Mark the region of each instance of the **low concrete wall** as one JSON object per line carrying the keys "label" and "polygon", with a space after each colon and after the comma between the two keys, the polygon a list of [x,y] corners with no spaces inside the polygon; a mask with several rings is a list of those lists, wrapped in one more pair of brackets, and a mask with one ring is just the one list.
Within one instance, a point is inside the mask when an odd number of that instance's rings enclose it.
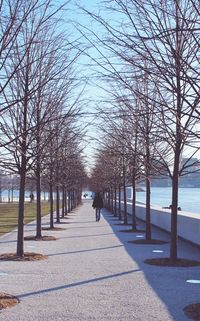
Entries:
{"label": "low concrete wall", "polygon": [[[178,236],[182,237],[182,238],[200,246],[200,215],[188,212],[179,211],[178,216]],[[171,228],[171,211],[167,209],[163,209],[158,206],[151,206],[151,223],[156,226],[161,228],[169,232],[170,232]],[[144,221],[146,216],[145,209],[146,211],[145,204],[137,203],[136,208],[136,216]],[[131,215],[132,211],[132,207],[131,202],[127,202],[127,212]],[[121,205],[123,211],[123,201]]]}

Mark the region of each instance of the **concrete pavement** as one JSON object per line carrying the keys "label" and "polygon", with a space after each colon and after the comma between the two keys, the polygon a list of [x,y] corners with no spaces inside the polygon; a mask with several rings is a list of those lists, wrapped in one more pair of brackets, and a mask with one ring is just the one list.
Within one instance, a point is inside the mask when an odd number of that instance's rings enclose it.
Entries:
{"label": "concrete pavement", "polygon": [[[104,210],[100,222],[95,222],[95,213],[91,206],[91,201],[84,201],[83,205],[70,214],[70,219],[63,219],[60,226],[67,229],[60,231],[46,231],[42,234],[55,236],[59,239],[55,241],[25,241],[25,251],[41,253],[49,256],[47,260],[31,262],[0,262],[0,274],[1,292],[6,292],[18,296],[21,302],[14,307],[0,311],[0,321],[7,321],[116,321],[188,321],[182,310],[187,304],[200,302],[200,284],[192,284],[185,282],[189,279],[200,279],[200,267],[184,268],[176,268],[152,266],[144,264],[145,258],[160,257],[167,257],[169,253],[169,244],[157,245],[138,245],[127,243],[128,240],[138,239],[145,234],[141,233],[134,234],[119,232],[125,228],[117,225],[118,220],[113,218],[108,211]],[[182,257],[200,260],[200,250],[185,242],[179,241],[179,256]],[[0,239],[0,253],[15,252],[16,248],[16,231]],[[153,228],[154,237],[165,240],[169,239],[168,234]],[[32,223],[25,227],[25,235],[34,234],[36,224]],[[42,220],[45,227],[48,223],[48,216]],[[165,251],[161,253],[153,252],[155,250]]]}

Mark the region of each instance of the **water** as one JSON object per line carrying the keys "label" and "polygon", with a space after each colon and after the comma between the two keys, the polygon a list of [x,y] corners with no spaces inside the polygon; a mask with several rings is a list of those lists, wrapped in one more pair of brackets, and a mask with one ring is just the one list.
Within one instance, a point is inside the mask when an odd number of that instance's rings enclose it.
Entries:
{"label": "water", "polygon": [[[179,188],[179,199],[178,206],[180,206],[183,211],[186,211],[200,214],[200,188]],[[172,203],[171,198],[171,187],[152,187],[151,190],[151,204],[154,205],[158,205],[162,207],[166,207],[170,205]],[[145,192],[138,192],[136,193],[137,201],[141,202],[145,202]]]}
{"label": "water", "polygon": [[[10,197],[10,201],[12,197],[12,194],[10,190],[10,194],[8,190],[3,190],[1,194],[2,203],[3,202],[7,202],[9,197]],[[19,201],[19,192],[18,190],[14,190],[13,193],[13,201],[15,202]],[[29,201],[30,199],[30,191],[25,191],[25,201]],[[41,195],[41,200],[48,199],[49,195],[48,196],[48,192],[45,192],[45,196],[44,197],[44,192],[42,192]],[[34,199],[36,199],[36,194],[37,193],[33,192],[34,196]]]}
{"label": "water", "polygon": [[[200,188],[179,188],[179,205],[183,211],[186,211],[200,214]],[[162,207],[166,207],[170,205],[171,203],[171,187],[152,187],[151,190],[151,205],[158,205]],[[137,201],[145,203],[145,192],[138,192],[136,193]],[[2,200],[6,202],[8,199],[8,191],[3,190],[2,195]],[[14,201],[18,201],[19,195],[19,191],[14,190]],[[130,200],[131,196],[131,189],[129,186],[127,189],[127,196]],[[26,201],[29,201],[29,196],[30,192],[26,191],[25,197]],[[90,197],[92,193],[91,191],[87,191],[89,199]],[[44,198],[44,192],[40,195],[42,196],[42,201]],[[48,193],[46,193],[46,197],[48,200]],[[121,197],[123,200],[123,193],[121,193]],[[142,189],[146,189],[143,186]]]}

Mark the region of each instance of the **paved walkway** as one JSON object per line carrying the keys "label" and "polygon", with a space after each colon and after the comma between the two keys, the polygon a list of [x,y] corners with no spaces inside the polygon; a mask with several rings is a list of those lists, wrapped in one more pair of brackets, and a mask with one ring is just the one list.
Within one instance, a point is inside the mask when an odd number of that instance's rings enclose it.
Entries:
{"label": "paved walkway", "polygon": [[[168,256],[169,244],[159,245],[134,245],[126,242],[137,238],[139,234],[132,234],[119,232],[122,228],[112,216],[105,209],[100,222],[94,222],[94,212],[89,201],[85,201],[84,205],[75,210],[68,220],[62,220],[62,225],[66,230],[54,232],[44,232],[44,235],[53,235],[60,238],[56,241],[25,241],[25,251],[42,253],[49,256],[48,260],[33,262],[0,262],[0,274],[1,291],[16,295],[22,302],[15,307],[0,311],[0,321],[91,321],[167,321],[171,320],[182,321],[188,320],[182,310],[185,305],[200,301],[200,285],[186,283],[186,279],[200,279],[200,267],[186,268],[164,268],[143,264],[144,259],[159,256]],[[14,252],[16,247],[16,231],[0,239],[0,253]],[[180,257],[200,258],[200,251],[184,242],[180,242],[179,246],[181,250]],[[162,232],[154,230],[154,237],[168,239],[168,235]],[[26,235],[34,234],[35,228],[33,223],[26,227]],[[152,250],[164,250],[164,253],[153,253]]]}

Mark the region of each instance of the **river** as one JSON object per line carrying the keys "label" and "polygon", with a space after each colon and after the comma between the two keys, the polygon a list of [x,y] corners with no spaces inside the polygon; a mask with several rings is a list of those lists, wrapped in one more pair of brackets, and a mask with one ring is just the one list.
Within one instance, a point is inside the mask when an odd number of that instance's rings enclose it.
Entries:
{"label": "river", "polygon": [[[200,188],[179,188],[179,205],[183,211],[186,211],[194,213],[199,213],[200,215]],[[171,203],[171,187],[152,187],[151,190],[151,204],[154,205],[158,205],[162,207],[166,207],[170,205]],[[138,192],[136,193],[137,201],[145,203],[145,197],[146,193],[144,192]],[[8,202],[8,191],[3,191],[2,194],[2,201],[6,202],[7,200]],[[19,193],[18,191],[14,191],[14,201],[18,201],[18,197]],[[29,200],[29,196],[30,192],[27,191],[25,197],[26,200]],[[131,195],[129,187],[127,193],[128,191],[127,196],[130,200]],[[44,193],[42,193],[42,199],[47,198],[48,198],[48,193],[46,193],[46,197],[44,197]],[[90,197],[91,192],[89,190],[88,194]],[[143,186],[142,189],[146,189]]]}
{"label": "river", "polygon": [[[179,188],[179,205],[183,211],[186,211],[200,214],[200,188]],[[162,207],[170,206],[171,202],[171,187],[152,187],[151,190],[151,204],[154,205],[158,205]],[[138,192],[136,193],[137,201],[141,202],[145,202],[145,192]]]}
{"label": "river", "polygon": [[[12,192],[10,189],[10,193],[8,190],[3,190],[1,193],[1,198],[2,202],[8,202],[9,197],[11,202],[12,198]],[[14,190],[13,193],[13,200],[14,202],[18,202],[19,200],[19,192],[18,190]],[[43,191],[41,194],[41,200],[49,199],[48,198],[48,192],[45,193],[45,196]],[[29,201],[30,199],[30,191],[26,191],[25,194],[25,201]],[[35,200],[36,198],[36,192],[33,192],[34,196]]]}

